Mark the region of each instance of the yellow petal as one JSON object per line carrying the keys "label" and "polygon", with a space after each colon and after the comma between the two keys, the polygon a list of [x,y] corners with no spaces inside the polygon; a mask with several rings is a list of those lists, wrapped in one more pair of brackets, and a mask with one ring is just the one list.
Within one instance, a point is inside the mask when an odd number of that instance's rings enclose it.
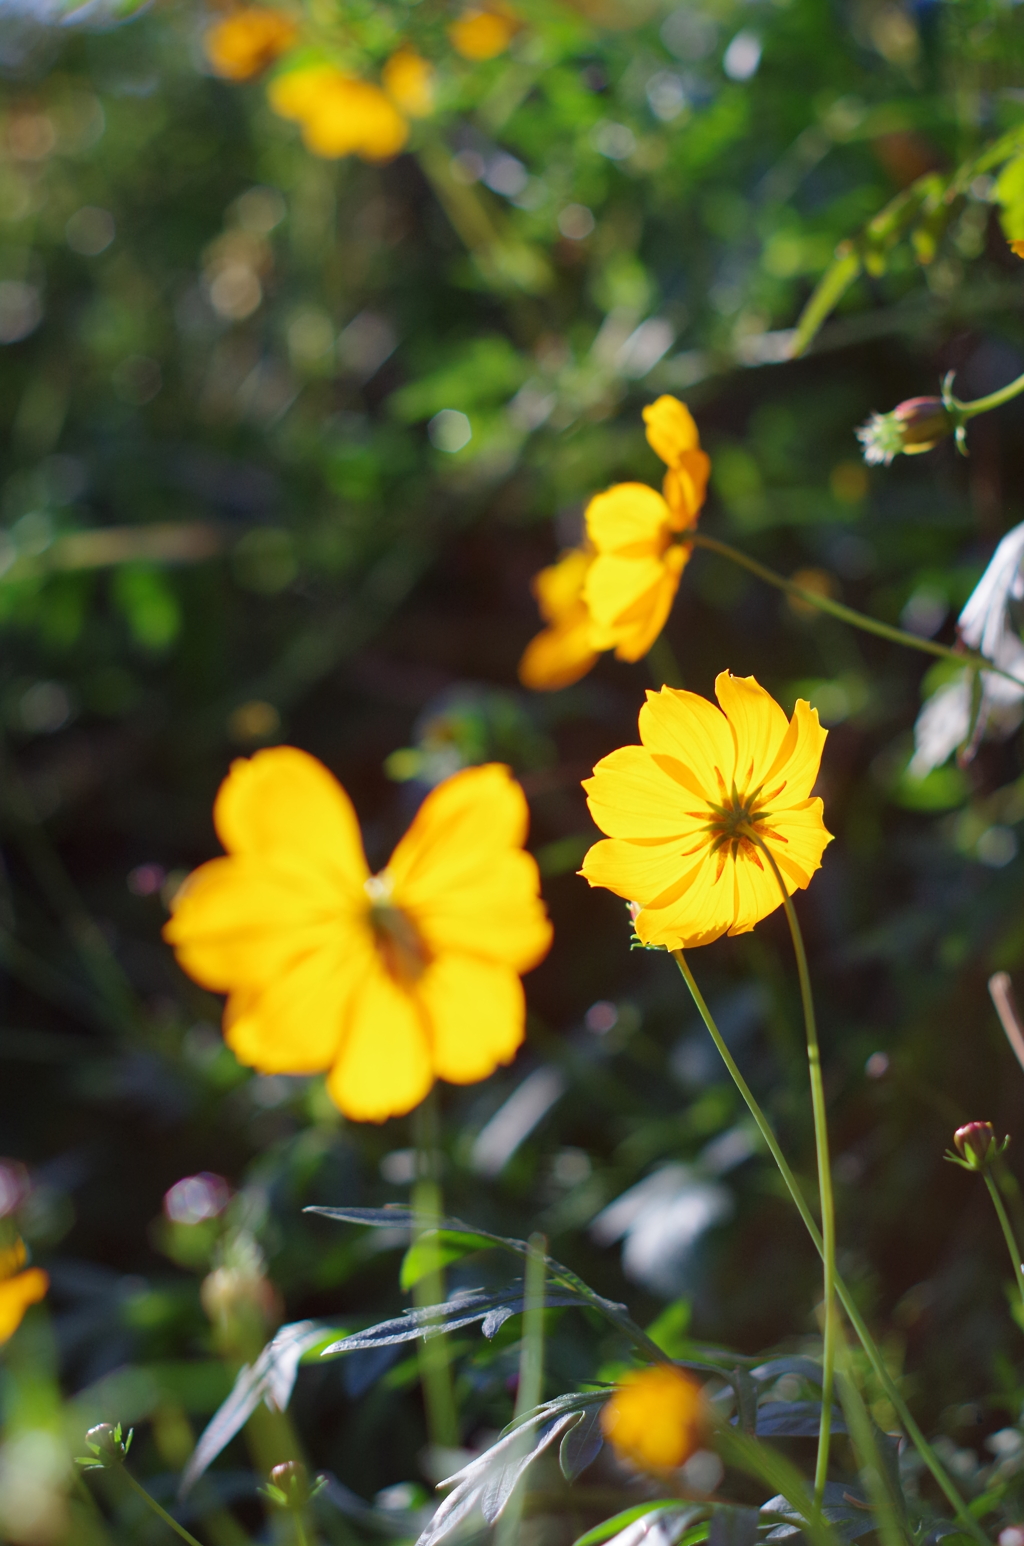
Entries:
{"label": "yellow petal", "polygon": [[734,877],[728,862],[719,869],[717,856],[709,852],[687,874],[678,895],[662,906],[651,905],[642,909],[636,918],[635,931],[644,943],[662,945],[668,948],[692,948],[713,942],[727,933],[735,920],[735,892]]}
{"label": "yellow petal", "polygon": [[[756,861],[749,853],[741,851],[735,860],[731,859],[726,863],[732,877],[734,892],[734,914],[729,933],[735,935],[751,931],[756,923],[773,912],[783,904],[782,892],[778,880],[765,856],[759,853]],[[794,886],[786,881],[787,894],[791,894]]]}
{"label": "yellow petal", "polygon": [[682,840],[706,828],[708,817],[707,803],[700,792],[682,785],[645,747],[627,746],[611,753],[596,765],[593,776],[583,783],[590,812],[597,826],[609,837],[636,840]]}
{"label": "yellow petal", "polygon": [[725,717],[719,709],[697,694],[666,687],[659,692],[647,691],[647,701],[640,711],[639,726],[642,743],[653,754],[671,759],[673,775],[699,796],[717,803],[731,787],[735,760],[735,744]]}
{"label": "yellow petal", "polygon": [[614,630],[616,635],[616,658],[634,663],[646,655],[665,626],[678,590],[681,574],[691,552],[690,546],[674,546],[665,553],[661,566],[661,573],[655,586],[617,618]]}
{"label": "yellow petal", "polygon": [[591,498],[585,513],[588,538],[598,553],[616,553],[637,557],[650,553],[660,554],[673,527],[671,513],[663,496],[647,485],[638,483],[625,483],[616,485]]}
{"label": "yellow petal", "polygon": [[597,556],[588,574],[584,594],[585,602],[598,629],[605,630],[614,638],[624,618],[635,620],[637,613],[646,616],[651,608],[653,595],[659,594],[666,570],[662,558],[654,553],[636,558],[616,554]]}
{"label": "yellow petal", "polygon": [[569,686],[584,676],[596,662],[598,655],[591,642],[591,619],[586,607],[578,603],[573,613],[537,634],[526,647],[518,667],[519,679],[524,686],[535,691],[553,691]]}
{"label": "yellow petal", "polygon": [[555,563],[539,571],[533,578],[531,585],[541,615],[546,621],[555,623],[574,613],[582,599],[584,581],[594,555],[586,548],[573,548],[563,551]]}
{"label": "yellow petal", "polygon": [[463,951],[506,963],[521,972],[537,964],[550,947],[551,931],[539,893],[539,877],[534,860],[522,850],[528,823],[528,810],[524,794],[505,766],[492,764],[462,770],[429,793],[391,858],[386,873],[393,886],[394,903],[405,911],[435,954],[448,950]]}
{"label": "yellow petal", "polygon": [[695,423],[686,405],[666,393],[644,408],[642,414],[646,427],[647,440],[660,459],[670,467],[676,466],[683,454],[699,449],[699,434]]}
{"label": "yellow petal", "polygon": [[0,1283],[0,1343],[6,1342],[18,1328],[28,1307],[44,1298],[49,1286],[49,1279],[45,1272],[37,1268],[31,1268]]}
{"label": "yellow petal", "polygon": [[401,48],[386,61],[381,73],[382,84],[398,108],[411,117],[425,117],[431,113],[433,106],[433,86],[434,70],[431,64],[409,48]]}
{"label": "yellow petal", "polygon": [[398,154],[408,139],[408,125],[387,96],[377,87],[367,82],[340,76],[336,82],[315,93],[302,118],[304,143],[313,153],[324,158],[335,159],[355,152],[369,161],[385,161]]}
{"label": "yellow petal", "polygon": [[823,822],[823,805],[820,798],[813,798],[787,809],[773,810],[766,823],[764,838],[787,882],[789,890],[805,888],[821,864],[824,850],[832,839]]}
{"label": "yellow petal", "polygon": [[785,779],[785,803],[794,803],[809,797],[818,776],[823,748],[828,732],[820,725],[817,711],[802,699],[797,701],[786,735],[772,764],[765,774],[766,793],[779,782]]}
{"label": "yellow petal", "polygon": [[518,22],[510,15],[495,10],[471,8],[448,28],[449,37],[456,51],[464,57],[474,61],[483,61],[496,57],[505,51],[518,28]]}
{"label": "yellow petal", "polygon": [[229,853],[267,854],[284,852],[307,859],[311,867],[329,875],[341,889],[350,894],[359,892],[368,874],[357,818],[347,794],[331,773],[315,758],[297,748],[282,746],[259,751],[251,759],[237,759],[219,790],[214,808],[214,821],[217,833]]}
{"label": "yellow petal", "polygon": [[425,1097],[433,1082],[427,1024],[415,997],[398,986],[382,969],[366,975],[351,1010],[350,1023],[339,1056],[328,1077],[327,1088],[332,1100],[346,1116],[354,1120],[379,1122],[410,1111]]}
{"label": "yellow petal", "polygon": [[[684,857],[683,849],[686,845],[679,840],[646,843],[616,839],[605,839],[592,846],[584,858],[580,872],[592,886],[606,888],[627,900],[649,905],[679,888],[681,877],[695,866],[695,859]],[[703,862],[703,850],[697,857],[696,862]]]}
{"label": "yellow petal", "polygon": [[297,39],[297,28],[290,18],[273,9],[260,7],[244,7],[208,29],[203,38],[204,52],[216,73],[228,79],[244,80],[264,70]]}
{"label": "yellow petal", "polygon": [[663,493],[671,512],[673,529],[682,530],[693,525],[704,502],[711,468],[710,458],[700,450],[684,453],[677,464],[666,473],[663,482]]}
{"label": "yellow petal", "polygon": [[325,1071],[336,1060],[344,1034],[350,1022],[352,1002],[367,975],[381,970],[368,928],[363,932],[336,936],[318,950],[293,964],[260,991],[233,993],[224,1014],[224,1037],[240,1062],[266,1073],[304,1074]]}
{"label": "yellow petal", "polygon": [[466,955],[444,954],[428,970],[415,990],[431,1025],[431,1056],[436,1075],[453,1083],[466,1084],[487,1078],[498,1065],[510,1063],[524,1038],[525,1000],[520,978],[512,968]]}
{"label": "yellow petal", "polygon": [[723,671],[715,680],[716,696],[727,718],[736,749],[734,778],[740,797],[761,786],[775,762],[789,729],[788,721],[780,706],[752,677],[740,678]]}
{"label": "yellow petal", "polygon": [[327,64],[316,64],[277,75],[267,86],[267,100],[273,112],[284,120],[301,122],[315,106],[325,92],[348,79],[337,67]]}
{"label": "yellow petal", "polygon": [[364,915],[356,899],[338,891],[331,881],[298,856],[298,862],[284,850],[271,858],[243,854],[211,861],[194,872],[174,899],[172,916],[164,929],[164,939],[174,947],[180,964],[194,979],[213,991],[226,991],[238,986],[260,986],[286,970],[292,961],[331,942]]}

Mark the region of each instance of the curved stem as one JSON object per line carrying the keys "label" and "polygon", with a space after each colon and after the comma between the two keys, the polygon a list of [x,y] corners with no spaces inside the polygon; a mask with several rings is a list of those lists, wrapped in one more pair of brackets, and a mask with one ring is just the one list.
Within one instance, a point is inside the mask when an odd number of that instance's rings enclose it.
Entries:
{"label": "curved stem", "polygon": [[[842,1275],[837,1271],[835,1275],[836,1291],[876,1376],[908,1434],[965,1530],[981,1546],[988,1546],[987,1538],[970,1512],[934,1450],[915,1421],[894,1381]],[[794,1204],[819,1255],[824,1261],[824,1244],[819,1230],[794,1174],[783,1153],[773,1130],[736,1064],[696,983],[682,950],[671,951],[700,1015],[777,1166]]]}
{"label": "curved stem", "polygon": [[1012,1264],[1014,1280],[1024,1309],[1024,1263],[1022,1259],[1020,1247],[1016,1239],[1012,1225],[994,1180],[989,1170],[985,1169],[984,1180],[1001,1226]]}
{"label": "curved stem", "polygon": [[990,411],[1017,397],[1024,389],[1024,374],[1003,387],[981,398],[964,402],[950,395],[949,400],[961,420],[967,420],[979,414]]}
{"label": "curved stem", "polygon": [[835,1292],[836,1233],[827,1126],[827,1115],[812,989],[804,942],[794,906],[774,856],[759,835],[751,828],[746,832],[769,862],[780,891],[790,930],[798,972],[805,1027],[815,1135],[823,1245],[824,1285],[824,1328],[822,1409],[815,1480],[815,1494],[820,1502],[827,1477],[830,1441],[838,1308]]}
{"label": "curved stem", "polygon": [[757,561],[731,545],[702,533],[686,532],[686,541],[726,558],[773,586],[809,605],[861,630],[874,634],[887,640],[939,658],[951,659],[961,666],[988,671],[1012,681],[1019,687],[1024,684],[1016,677],[1001,668],[979,652],[941,644],[912,634],[864,614],[800,585]]}
{"label": "curved stem", "polygon": [[143,1499],[153,1512],[165,1522],[179,1537],[191,1546],[201,1546],[197,1539],[171,1516],[148,1492],[134,1477],[124,1465],[121,1470],[124,1477],[133,1490]]}

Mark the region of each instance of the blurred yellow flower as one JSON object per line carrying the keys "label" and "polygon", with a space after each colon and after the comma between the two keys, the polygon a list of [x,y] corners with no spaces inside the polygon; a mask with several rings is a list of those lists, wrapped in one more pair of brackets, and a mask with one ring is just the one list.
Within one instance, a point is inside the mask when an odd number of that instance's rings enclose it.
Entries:
{"label": "blurred yellow flower", "polygon": [[292,19],[275,9],[252,6],[235,11],[207,30],[203,40],[204,52],[216,73],[231,80],[244,80],[258,74],[292,46],[297,36],[297,28]]}
{"label": "blurred yellow flower", "polygon": [[667,466],[663,495],[643,483],[618,484],[591,499],[586,512],[587,533],[596,555],[586,579],[583,595],[594,624],[593,641],[597,649],[615,649],[617,658],[635,662],[648,652],[667,621],[692,545],[675,539],[694,525],[705,496],[710,460],[700,448],[696,425],[684,404],[666,394],[644,410],[648,441]]}
{"label": "blurred yellow flower", "polygon": [[225,1037],[241,1062],[266,1072],[307,1073],[329,1070],[328,1093],[343,1112],[356,1120],[377,1121],[412,1110],[439,1077],[460,1084],[476,1082],[512,1059],[524,1035],[524,998],[520,977],[547,953],[551,939],[534,860],[522,850],[529,818],[524,795],[506,767],[494,764],[460,771],[430,792],[384,870],[372,876],[365,860],[355,813],[345,791],[318,760],[294,748],[276,746],[234,763],[217,796],[213,819],[228,856],[200,866],[178,894],[165,933],[184,969],[206,988],[230,994],[224,1016]]}
{"label": "blurred yellow flower", "polygon": [[1010,240],[1008,244],[1015,255],[1024,259],[1024,240]]}
{"label": "blurred yellow flower", "polygon": [[700,1447],[707,1420],[701,1386],[676,1366],[660,1365],[626,1375],[616,1391],[601,1411],[601,1426],[605,1438],[620,1457],[643,1470],[662,1472],[677,1469]]}
{"label": "blurred yellow flower", "polygon": [[355,153],[371,163],[389,160],[400,152],[408,139],[408,124],[386,94],[378,86],[349,75],[332,64],[314,64],[280,75],[268,85],[269,105],[278,116],[300,123],[304,142],[315,155],[332,159]]}
{"label": "blurred yellow flower", "polygon": [[562,553],[556,563],[540,571],[533,579],[532,586],[541,616],[549,625],[530,641],[519,663],[519,677],[524,686],[534,690],[557,690],[578,681],[595,663],[598,655],[591,641],[592,624],[588,609],[583,600],[583,587],[593,556],[587,549],[572,548]]}
{"label": "blurred yellow flower", "polygon": [[429,115],[433,107],[433,86],[434,70],[430,63],[408,48],[401,48],[388,59],[381,72],[382,83],[385,90],[399,109],[410,117],[424,117]]}
{"label": "blurred yellow flower", "polygon": [[520,25],[516,18],[504,9],[472,7],[466,10],[448,29],[449,38],[457,52],[465,58],[474,61],[484,61],[498,56],[506,50]]}
{"label": "blurred yellow flower", "polygon": [[640,745],[621,748],[602,760],[584,785],[592,818],[607,837],[588,850],[581,872],[592,886],[604,887],[639,905],[634,927],[642,943],[675,949],[710,943],[723,935],[744,933],[782,904],[778,882],[756,839],[770,850],[789,893],[808,885],[831,838],[824,826],[822,800],[811,797],[826,735],[809,703],[798,699],[791,721],[753,677],[739,678],[723,671],[714,683],[721,710],[694,693],[667,688],[649,694],[639,717]]}
{"label": "blurred yellow flower", "polygon": [[24,1243],[19,1239],[16,1243],[0,1252],[0,1344],[7,1342],[18,1328],[29,1306],[41,1300],[48,1291],[49,1283],[48,1275],[38,1267],[22,1270],[26,1257]]}

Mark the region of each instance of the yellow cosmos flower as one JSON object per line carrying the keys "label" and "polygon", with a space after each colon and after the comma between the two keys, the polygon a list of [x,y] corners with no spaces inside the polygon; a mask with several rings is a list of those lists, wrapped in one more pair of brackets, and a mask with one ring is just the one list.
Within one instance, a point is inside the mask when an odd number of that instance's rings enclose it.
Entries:
{"label": "yellow cosmos flower", "polygon": [[679,535],[694,525],[703,502],[710,468],[709,457],[700,449],[697,428],[685,405],[666,394],[644,410],[648,442],[667,466],[663,495],[643,483],[618,484],[591,499],[586,512],[587,533],[596,555],[585,582],[584,598],[594,624],[594,644],[599,649],[614,648],[618,659],[636,661],[648,652],[666,622],[693,545],[677,541]]}
{"label": "yellow cosmos flower", "polygon": [[346,1116],[375,1122],[413,1109],[439,1077],[461,1085],[478,1081],[512,1059],[524,1036],[524,999],[519,975],[538,964],[551,941],[534,860],[522,850],[529,820],[525,797],[506,767],[495,764],[463,770],[430,792],[384,870],[371,876],[363,851],[356,816],[345,791],[318,760],[292,747],[276,747],[235,762],[216,799],[213,820],[228,856],[202,865],[179,892],[165,934],[184,969],[206,988],[230,994],[224,1016],[225,1037],[241,1062],[266,1072],[307,1073],[329,1070],[329,1094]]}
{"label": "yellow cosmos flower", "polygon": [[329,64],[318,64],[287,72],[270,83],[267,94],[270,107],[280,117],[300,123],[305,144],[316,155],[330,160],[354,153],[371,162],[389,161],[403,149],[408,137],[408,124],[384,91],[372,83],[360,80]]}
{"label": "yellow cosmos flower", "polygon": [[258,74],[292,46],[297,36],[297,27],[289,17],[276,10],[262,7],[246,7],[230,15],[206,31],[203,41],[204,52],[216,73],[228,79],[243,80]]}
{"label": "yellow cosmos flower", "polygon": [[430,63],[410,49],[402,48],[389,58],[382,69],[381,76],[384,88],[398,108],[410,117],[426,117],[431,113],[433,106],[433,85],[434,71]]}
{"label": "yellow cosmos flower", "polygon": [[466,10],[448,29],[449,37],[457,53],[470,60],[484,61],[498,56],[506,50],[520,25],[515,17],[503,9],[479,8],[474,7]]}
{"label": "yellow cosmos flower", "polygon": [[533,578],[532,587],[542,617],[549,625],[531,640],[519,663],[519,677],[524,686],[534,690],[556,690],[572,684],[588,672],[598,657],[591,640],[592,624],[589,611],[583,599],[583,587],[593,556],[587,549],[573,548],[562,553],[556,563],[542,570]]}
{"label": "yellow cosmos flower", "polygon": [[678,1468],[699,1448],[707,1421],[701,1385],[675,1366],[661,1365],[627,1375],[601,1412],[601,1425],[604,1436],[619,1456],[643,1470],[662,1473]]}
{"label": "yellow cosmos flower", "polygon": [[590,849],[580,870],[592,886],[604,887],[639,905],[634,927],[641,942],[675,949],[710,943],[725,934],[744,933],[782,904],[778,882],[757,840],[770,849],[789,893],[807,886],[831,837],[824,826],[822,800],[811,797],[826,735],[809,703],[798,699],[791,721],[753,677],[739,678],[723,671],[714,686],[721,709],[694,693],[667,688],[649,694],[639,717],[640,745],[621,748],[602,760],[584,785],[594,822],[608,837]]}
{"label": "yellow cosmos flower", "polygon": [[29,1306],[41,1300],[48,1291],[49,1283],[48,1275],[38,1267],[22,1270],[26,1257],[24,1244],[19,1238],[14,1245],[0,1251],[0,1344],[7,1342],[18,1328]]}

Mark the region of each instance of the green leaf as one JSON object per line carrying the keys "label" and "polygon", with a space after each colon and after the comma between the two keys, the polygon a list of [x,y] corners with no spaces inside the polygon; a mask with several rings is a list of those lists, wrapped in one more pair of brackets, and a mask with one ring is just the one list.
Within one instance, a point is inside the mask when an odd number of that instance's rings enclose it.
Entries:
{"label": "green leaf", "polygon": [[399,1281],[402,1289],[406,1292],[424,1277],[477,1250],[493,1248],[493,1241],[476,1234],[442,1230],[431,1230],[423,1233],[407,1250],[401,1264]]}
{"label": "green leaf", "polygon": [[[669,1510],[685,1510],[686,1505],[677,1498],[644,1502],[634,1505],[604,1521],[579,1537],[573,1542],[573,1546],[594,1546],[608,1539],[630,1524],[653,1513]],[[704,1530],[706,1535],[706,1526],[699,1526]],[[689,1537],[683,1537],[684,1542]]]}

